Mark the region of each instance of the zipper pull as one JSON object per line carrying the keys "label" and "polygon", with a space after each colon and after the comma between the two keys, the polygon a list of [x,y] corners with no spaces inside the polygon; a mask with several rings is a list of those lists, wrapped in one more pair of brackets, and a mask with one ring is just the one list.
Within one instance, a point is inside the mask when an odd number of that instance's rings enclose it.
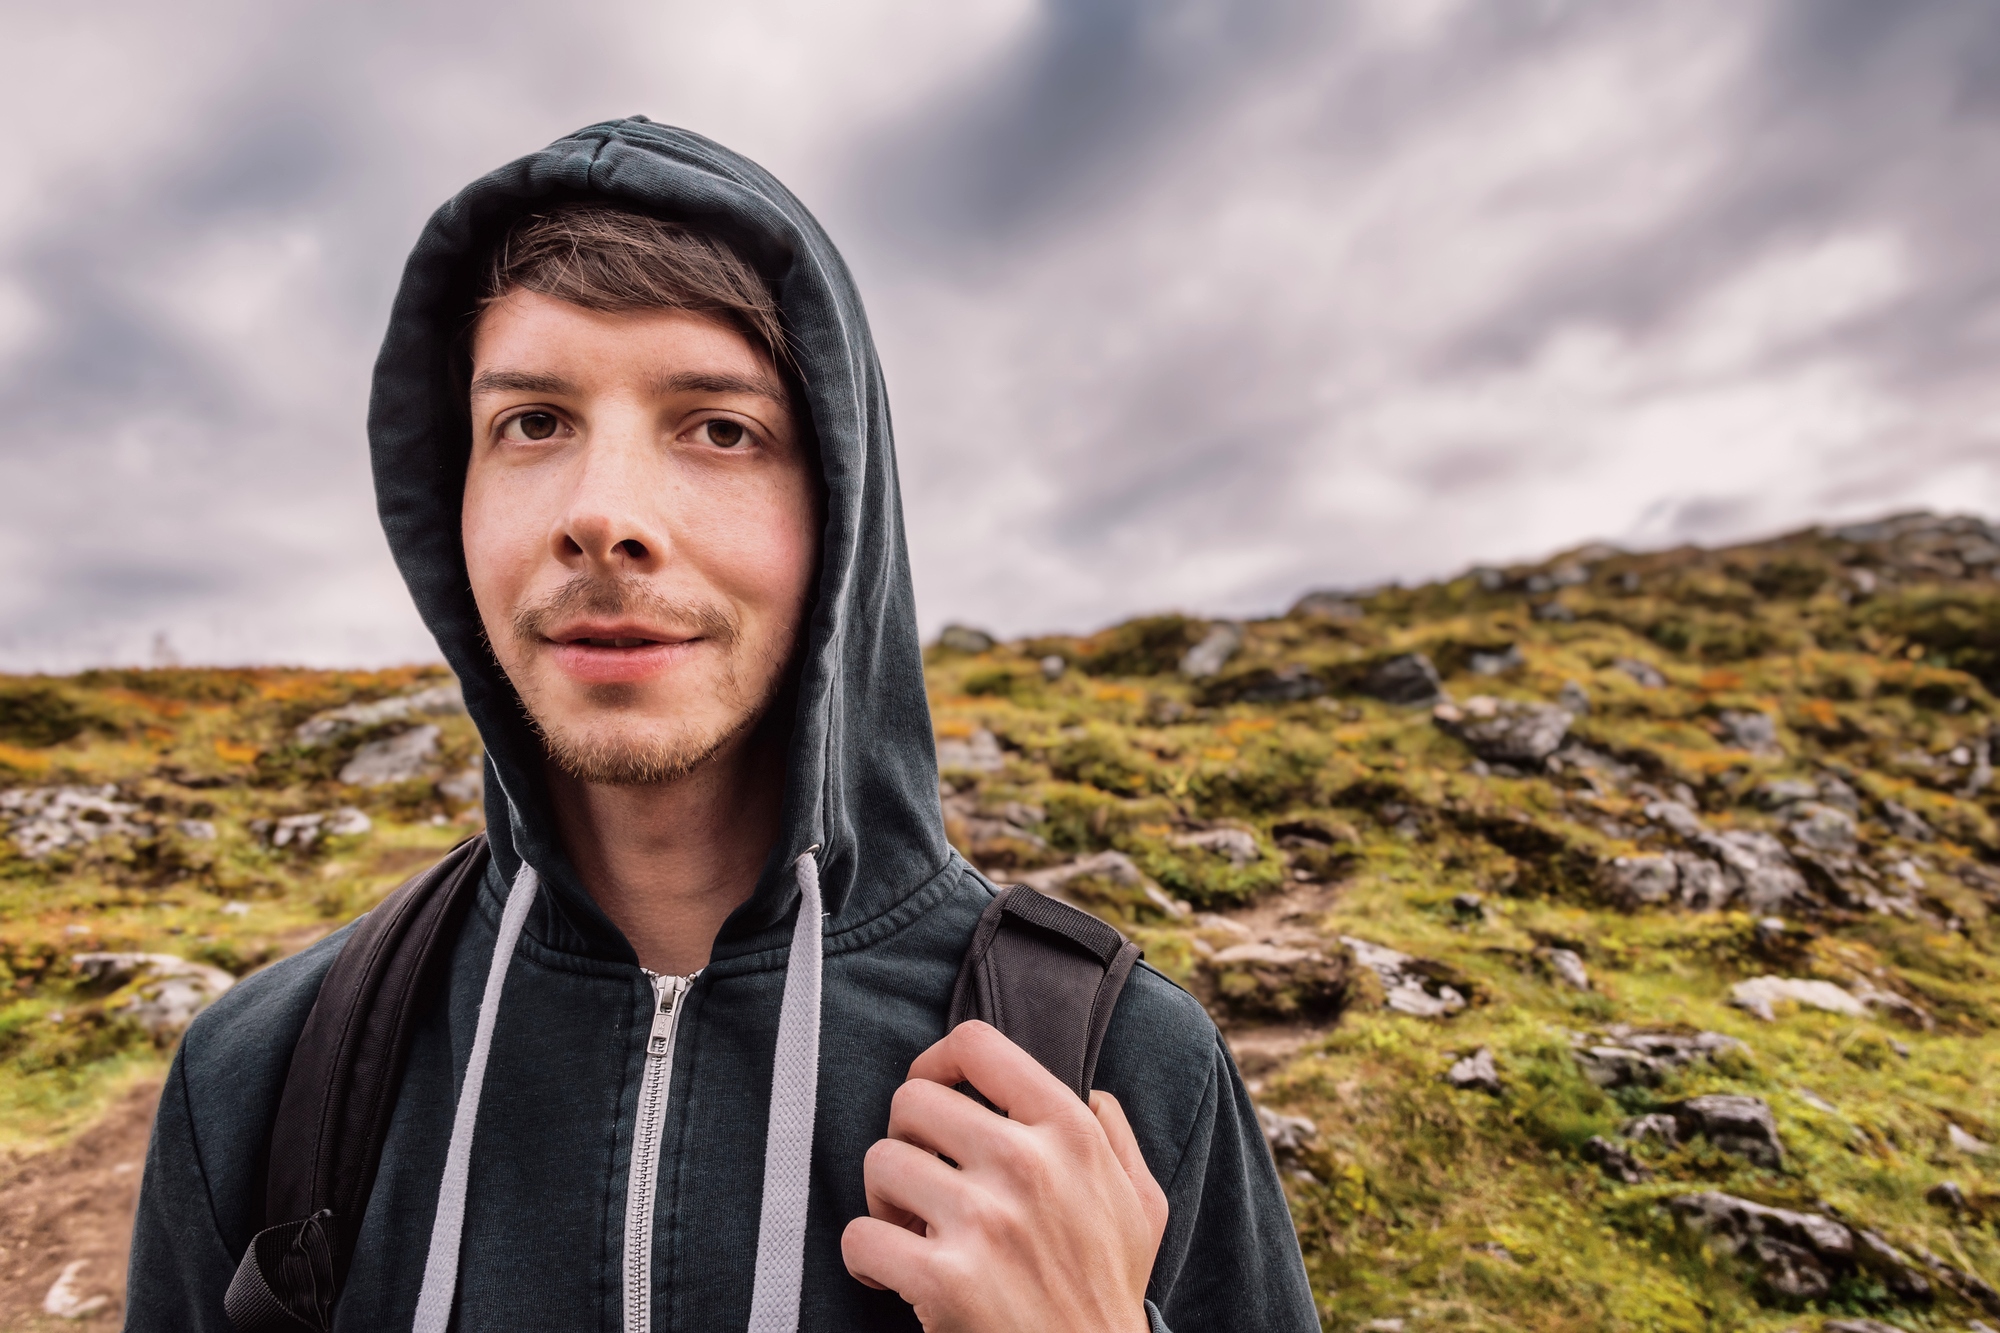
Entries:
{"label": "zipper pull", "polygon": [[655,977],[654,985],[658,1001],[651,1025],[648,1047],[648,1057],[661,1057],[668,1053],[673,1027],[673,1018],[675,1007],[687,988],[687,979],[679,977]]}

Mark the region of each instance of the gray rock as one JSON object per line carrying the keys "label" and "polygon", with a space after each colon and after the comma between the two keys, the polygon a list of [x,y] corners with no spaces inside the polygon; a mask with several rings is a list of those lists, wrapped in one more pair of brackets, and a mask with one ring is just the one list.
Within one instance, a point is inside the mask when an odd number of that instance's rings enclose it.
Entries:
{"label": "gray rock", "polygon": [[1768,714],[1757,711],[1724,710],[1718,717],[1724,742],[1731,747],[1762,755],[1775,755],[1784,753],[1777,737],[1776,721]]}
{"label": "gray rock", "polygon": [[1572,1054],[1581,1071],[1591,1083],[1604,1088],[1615,1088],[1631,1086],[1650,1086],[1658,1084],[1672,1068],[1672,1063],[1621,1045],[1597,1045],[1574,1047]]}
{"label": "gray rock", "polygon": [[1234,866],[1240,867],[1261,859],[1262,853],[1254,835],[1245,830],[1237,828],[1221,828],[1175,836],[1172,840],[1173,846],[1208,851],[1224,857]]}
{"label": "gray rock", "polygon": [[1593,1136],[1583,1144],[1581,1151],[1586,1160],[1596,1163],[1605,1175],[1627,1184],[1644,1183],[1652,1178],[1652,1172],[1644,1166],[1624,1147],[1600,1136]]}
{"label": "gray rock", "polygon": [[1326,692],[1326,684],[1307,667],[1290,663],[1267,671],[1258,671],[1247,679],[1232,682],[1234,699],[1243,702],[1295,702],[1318,697]]}
{"label": "gray rock", "polygon": [[1678,895],[1682,904],[1693,910],[1720,910],[1726,906],[1732,893],[1732,887],[1721,866],[1706,858],[1690,853],[1678,852],[1669,855],[1678,870]]}
{"label": "gray rock", "polygon": [[276,820],[254,820],[250,825],[250,830],[274,848],[294,847],[302,851],[310,847],[322,836],[350,836],[370,832],[373,823],[365,813],[353,807],[342,807],[332,811],[315,812],[283,817]]}
{"label": "gray rock", "polygon": [[1671,1197],[1667,1206],[1681,1224],[1703,1237],[1722,1253],[1746,1255],[1757,1264],[1764,1286],[1787,1301],[1818,1299],[1830,1292],[1833,1274],[1850,1269],[1857,1261],[1855,1233],[1841,1223],[1820,1215],[1773,1208],[1719,1192],[1712,1191]]}
{"label": "gray rock", "polygon": [[1467,892],[1455,895],[1451,902],[1455,914],[1459,919],[1467,921],[1483,921],[1486,917],[1483,895]]}
{"label": "gray rock", "polygon": [[176,827],[182,836],[194,841],[214,841],[218,836],[217,826],[212,821],[197,819],[184,819],[177,822]]}
{"label": "gray rock", "polygon": [[1831,774],[1823,774],[1818,781],[1819,799],[1824,803],[1845,811],[1849,814],[1858,816],[1861,810],[1860,796],[1853,787],[1839,777]]}
{"label": "gray rock", "polygon": [[1788,978],[1766,975],[1736,983],[1731,989],[1729,1003],[1767,1022],[1776,1021],[1775,1006],[1780,1003],[1790,1003],[1855,1017],[1865,1014],[1865,1007],[1860,999],[1832,982],[1812,979]]}
{"label": "gray rock", "polygon": [[1258,1104],[1255,1109],[1261,1130],[1275,1159],[1282,1160],[1295,1156],[1309,1148],[1317,1132],[1314,1122],[1304,1117],[1286,1115]]}
{"label": "gray rock", "polygon": [[1535,620],[1554,623],[1573,623],[1577,617],[1573,610],[1559,601],[1552,600],[1533,606],[1531,614]]}
{"label": "gray rock", "polygon": [[1654,689],[1664,687],[1667,683],[1666,676],[1655,666],[1642,660],[1631,658],[1618,658],[1612,664],[1614,668],[1622,672],[1643,688]]}
{"label": "gray rock", "polygon": [[1676,900],[1679,883],[1679,870],[1674,861],[1664,854],[1614,858],[1607,868],[1606,875],[1609,891],[1620,903],[1631,907],[1663,904]]}
{"label": "gray rock", "polygon": [[951,651],[974,655],[990,651],[996,645],[993,637],[985,631],[969,626],[954,623],[946,625],[941,631],[937,642],[940,647]]}
{"label": "gray rock", "polygon": [[1293,605],[1288,614],[1292,617],[1312,617],[1343,623],[1358,621],[1364,617],[1365,609],[1348,593],[1332,590],[1318,590],[1306,593]]}
{"label": "gray rock", "polygon": [[1931,1283],[1922,1274],[1914,1261],[1886,1241],[1878,1232],[1865,1228],[1855,1228],[1856,1256],[1861,1267],[1877,1275],[1892,1294],[1906,1301],[1928,1301],[1933,1295]]}
{"label": "gray rock", "polygon": [[362,745],[339,773],[339,781],[347,785],[378,786],[415,779],[426,775],[437,752],[441,733],[436,725],[422,725],[386,738]]}
{"label": "gray rock", "polygon": [[1951,1148],[1966,1155],[1984,1156],[1992,1151],[1992,1145],[1967,1132],[1955,1123],[1947,1123],[1947,1140]]}
{"label": "gray rock", "polygon": [[1496,700],[1480,695],[1460,706],[1442,703],[1432,714],[1439,725],[1465,742],[1482,761],[1539,768],[1562,746],[1574,715],[1555,705]]}
{"label": "gray rock", "polygon": [[1409,706],[1418,706],[1432,703],[1442,696],[1442,681],[1434,665],[1423,653],[1406,653],[1388,659],[1375,666],[1367,676],[1364,687],[1367,693],[1388,703]]}
{"label": "gray rock", "polygon": [[465,712],[463,696],[455,681],[411,693],[370,703],[350,705],[318,714],[299,726],[294,733],[295,742],[306,748],[324,745],[352,732],[415,716],[446,716]]}
{"label": "gray rock", "polygon": [[1045,680],[1053,682],[1059,679],[1064,675],[1068,665],[1064,658],[1058,655],[1051,654],[1040,659],[1039,667]]}
{"label": "gray rock", "polygon": [[1696,811],[1682,802],[1669,800],[1655,800],[1647,803],[1643,808],[1643,814],[1649,821],[1660,825],[1685,838],[1694,838],[1706,832],[1706,826]]}
{"label": "gray rock", "polygon": [[1550,948],[1544,956],[1551,972],[1561,983],[1579,991],[1590,991],[1591,985],[1587,971],[1581,957],[1573,951],[1560,948]]}
{"label": "gray rock", "polygon": [[1637,1143],[1643,1143],[1649,1138],[1658,1138],[1667,1148],[1677,1146],[1680,1140],[1678,1123],[1672,1115],[1661,1113],[1651,1113],[1628,1121],[1620,1129],[1621,1136]]}
{"label": "gray rock", "polygon": [[1219,622],[1212,625],[1204,637],[1185,652],[1178,665],[1180,675],[1190,679],[1202,679],[1213,676],[1241,649],[1244,639],[1242,627],[1230,622]]}
{"label": "gray rock", "polygon": [[1969,1201],[1961,1186],[1953,1181],[1947,1180],[1939,1183],[1926,1192],[1927,1201],[1956,1213],[1965,1212],[1969,1206]]}
{"label": "gray rock", "polygon": [[1496,1095],[1503,1091],[1491,1049],[1482,1046],[1473,1053],[1455,1062],[1443,1077],[1455,1089],[1480,1091]]}
{"label": "gray rock", "polygon": [[939,739],[936,744],[938,766],[941,772],[959,771],[976,773],[997,771],[1005,765],[1005,758],[997,739],[990,731],[979,727],[966,739],[948,738]]}
{"label": "gray rock", "polygon": [[1753,791],[1757,800],[1765,809],[1778,810],[1790,805],[1818,799],[1820,792],[1818,784],[1806,779],[1789,778],[1768,780],[1759,784]]}
{"label": "gray rock", "polygon": [[449,800],[463,804],[476,804],[483,801],[484,790],[483,779],[483,763],[476,762],[460,772],[440,780],[437,785],[440,794]]}
{"label": "gray rock", "polygon": [[1433,1018],[1447,1017],[1466,1007],[1466,998],[1452,986],[1440,982],[1427,974],[1422,963],[1413,956],[1351,936],[1342,936],[1339,941],[1347,947],[1356,964],[1375,972],[1386,993],[1385,1006],[1393,1011],[1416,1017]]}
{"label": "gray rock", "polygon": [[1928,842],[1935,840],[1935,833],[1927,822],[1915,812],[1896,802],[1889,800],[1882,800],[1879,807],[1883,821],[1896,836],[1912,841]]}
{"label": "gray rock", "polygon": [[1557,702],[1560,706],[1577,716],[1589,715],[1590,709],[1590,700],[1588,694],[1577,681],[1565,681],[1558,693]]}
{"label": "gray rock", "polygon": [[1799,843],[1817,852],[1833,855],[1850,855],[1857,847],[1857,827],[1853,816],[1836,807],[1809,800],[1794,807],[1786,831]]}
{"label": "gray rock", "polygon": [[1475,674],[1486,676],[1500,676],[1525,665],[1525,659],[1517,644],[1508,644],[1504,648],[1489,650],[1474,650],[1468,656],[1468,668]]}
{"label": "gray rock", "polygon": [[1584,1038],[1575,1039],[1571,1054],[1588,1080],[1601,1087],[1649,1086],[1659,1083],[1668,1073],[1702,1060],[1709,1060],[1727,1052],[1747,1052],[1747,1047],[1740,1041],[1720,1033],[1704,1032],[1695,1034],[1637,1031],[1618,1024],[1605,1032],[1603,1039],[1594,1043]]}
{"label": "gray rock", "polygon": [[1818,1300],[1830,1293],[1833,1277],[1818,1257],[1804,1247],[1769,1236],[1757,1236],[1748,1241],[1747,1250],[1758,1266],[1762,1285],[1781,1300],[1791,1303]]}
{"label": "gray rock", "polygon": [[1758,1165],[1775,1168],[1783,1163],[1783,1148],[1770,1107],[1759,1098],[1730,1094],[1710,1094],[1687,1099],[1666,1109],[1676,1119],[1682,1139],[1702,1135],[1719,1149],[1745,1158]]}
{"label": "gray rock", "polygon": [[1870,1318],[1852,1318],[1850,1319],[1831,1319],[1821,1325],[1821,1333],[1906,1333],[1903,1329]]}
{"label": "gray rock", "polygon": [[154,833],[137,804],[119,801],[116,785],[96,786],[56,786],[36,788],[14,788],[0,791],[0,821],[4,821],[19,852],[30,859],[42,859],[59,852],[80,849],[108,835],[143,837]]}
{"label": "gray rock", "polygon": [[1783,911],[1790,903],[1810,897],[1808,884],[1780,842],[1772,835],[1756,830],[1733,829],[1705,835],[1695,840],[1698,847],[1721,865],[1732,889],[1732,896],[1753,914],[1766,915]]}
{"label": "gray rock", "polygon": [[234,978],[222,969],[165,954],[99,952],[74,955],[70,960],[73,967],[90,982],[113,986],[126,993],[110,1009],[131,1018],[156,1036],[174,1035],[184,1030],[198,1012],[234,985]]}

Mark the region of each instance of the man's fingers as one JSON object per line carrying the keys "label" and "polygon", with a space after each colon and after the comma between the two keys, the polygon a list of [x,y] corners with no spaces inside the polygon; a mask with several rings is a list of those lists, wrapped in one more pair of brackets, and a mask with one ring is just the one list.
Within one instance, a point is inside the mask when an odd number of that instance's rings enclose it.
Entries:
{"label": "man's fingers", "polygon": [[964,1167],[987,1161],[998,1137],[1022,1130],[954,1088],[922,1078],[912,1078],[898,1089],[891,1102],[887,1136],[942,1155]]}
{"label": "man's fingers", "polygon": [[910,1069],[909,1078],[929,1080],[950,1087],[966,1081],[1011,1118],[1031,1125],[1070,1114],[1079,1106],[1074,1094],[1022,1048],[987,1023],[969,1019],[917,1057]]}
{"label": "man's fingers", "polygon": [[896,1291],[911,1302],[924,1277],[929,1250],[935,1243],[904,1228],[873,1217],[860,1217],[852,1220],[844,1230],[841,1243],[844,1261],[850,1274],[868,1286]]}
{"label": "man's fingers", "polygon": [[1155,1252],[1163,1236],[1170,1212],[1167,1198],[1146,1163],[1133,1131],[1117,1099],[1108,1092],[1092,1091],[1090,1107],[1104,1131],[1112,1149],[1137,1193],[1148,1222]]}
{"label": "man's fingers", "polygon": [[921,1148],[893,1139],[882,1139],[871,1146],[864,1159],[864,1184],[871,1217],[920,1232],[922,1222],[939,1222],[956,1217],[964,1184],[959,1172]]}

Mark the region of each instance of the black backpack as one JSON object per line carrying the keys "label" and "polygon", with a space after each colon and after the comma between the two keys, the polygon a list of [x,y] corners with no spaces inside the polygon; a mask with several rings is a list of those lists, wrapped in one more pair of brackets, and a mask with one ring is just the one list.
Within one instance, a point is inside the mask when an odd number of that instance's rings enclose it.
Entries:
{"label": "black backpack", "polygon": [[[488,864],[487,840],[483,833],[454,848],[439,864],[406,882],[362,919],[326,974],[293,1053],[265,1160],[263,1223],[240,1262],[225,1298],[226,1313],[237,1333],[326,1333],[376,1174],[415,1023]],[[982,914],[956,979],[947,1026],[976,1018],[992,1023],[1086,1099],[1111,1012],[1141,950],[1104,921],[1017,884],[1003,890]]]}

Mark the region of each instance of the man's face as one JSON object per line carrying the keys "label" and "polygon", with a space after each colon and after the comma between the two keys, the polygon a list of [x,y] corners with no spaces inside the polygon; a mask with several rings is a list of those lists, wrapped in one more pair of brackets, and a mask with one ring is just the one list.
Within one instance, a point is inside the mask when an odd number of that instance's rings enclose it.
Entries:
{"label": "man's face", "polygon": [[775,370],[747,338],[715,320],[680,311],[598,312],[518,289],[484,311],[473,338],[472,444],[462,510],[462,535],[474,596],[494,652],[564,769],[587,782],[632,783],[669,780],[691,770],[757,721],[778,689],[800,631],[819,552],[819,487]]}

